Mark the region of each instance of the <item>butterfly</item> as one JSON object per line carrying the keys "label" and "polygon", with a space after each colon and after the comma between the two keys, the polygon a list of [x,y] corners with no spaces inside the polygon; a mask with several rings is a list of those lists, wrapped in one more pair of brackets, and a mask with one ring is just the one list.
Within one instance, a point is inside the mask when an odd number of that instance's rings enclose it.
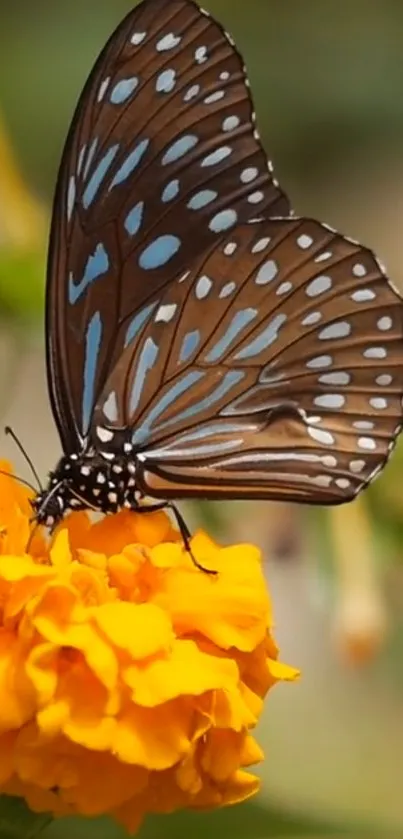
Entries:
{"label": "butterfly", "polygon": [[[229,34],[192,0],[143,0],[118,27],[99,56],[80,97],[64,149],[55,193],[48,262],[46,313],[47,378],[52,408],[64,454],[33,503],[37,521],[53,528],[69,510],[90,508],[109,513],[124,507],[148,511],[182,498],[283,500],[325,505],[351,501],[383,468],[402,426],[403,303],[371,251],[316,220],[295,217],[261,146],[245,65]],[[146,497],[156,501],[143,507]]]}

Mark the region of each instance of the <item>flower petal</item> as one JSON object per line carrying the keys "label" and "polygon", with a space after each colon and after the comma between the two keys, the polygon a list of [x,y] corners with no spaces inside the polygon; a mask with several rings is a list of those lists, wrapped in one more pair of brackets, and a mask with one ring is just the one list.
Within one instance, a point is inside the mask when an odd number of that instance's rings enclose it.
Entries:
{"label": "flower petal", "polygon": [[155,707],[171,699],[184,695],[197,696],[211,690],[221,689],[229,691],[236,689],[238,681],[238,669],[236,663],[227,659],[208,655],[200,651],[196,643],[189,640],[176,640],[172,645],[170,652],[163,658],[158,658],[148,663],[147,667],[143,667],[132,664],[123,671],[122,675],[126,683],[132,690],[132,695],[137,704],[149,707]]}
{"label": "flower petal", "polygon": [[127,652],[135,660],[140,660],[154,655],[169,648],[174,640],[174,636],[169,616],[160,608],[152,603],[136,604],[124,602],[104,604],[93,611],[93,619],[111,643],[116,647]]}
{"label": "flower petal", "polygon": [[[234,647],[244,651],[252,651],[264,638],[267,628],[267,619],[269,604],[257,551],[247,546],[239,548],[222,549],[219,560],[216,565],[224,566],[223,554],[227,557],[229,572],[220,570],[216,577],[201,574],[196,568],[181,568],[168,571],[163,579],[160,592],[153,596],[154,602],[170,611],[177,634],[185,634],[196,631],[224,649]],[[197,558],[202,564],[205,560],[204,555],[198,552]],[[206,567],[210,567],[211,562],[206,562]],[[231,567],[235,557],[235,568]]]}
{"label": "flower petal", "polygon": [[278,662],[278,650],[271,635],[272,615],[258,550],[249,544],[223,548],[199,531],[191,541],[192,553],[204,567],[218,571],[213,577],[198,570],[165,512],[120,512],[93,524],[86,513],[72,513],[57,528],[47,544],[41,528],[35,530],[29,543],[31,506],[28,493],[6,474],[0,482],[0,793],[23,796],[33,809],[60,814],[96,815],[107,812],[131,830],[137,829],[147,812],[167,813],[185,807],[206,808],[242,801],[257,791],[259,780],[243,769],[264,758],[251,733],[261,714],[265,695],[276,682],[296,679],[298,672]]}
{"label": "flower petal", "polygon": [[182,699],[178,702],[169,702],[159,706],[156,714],[153,709],[143,708],[132,704],[120,717],[114,744],[115,753],[124,763],[138,764],[149,769],[162,770],[172,766],[187,753],[191,745],[192,724],[194,715],[194,710],[191,702]]}

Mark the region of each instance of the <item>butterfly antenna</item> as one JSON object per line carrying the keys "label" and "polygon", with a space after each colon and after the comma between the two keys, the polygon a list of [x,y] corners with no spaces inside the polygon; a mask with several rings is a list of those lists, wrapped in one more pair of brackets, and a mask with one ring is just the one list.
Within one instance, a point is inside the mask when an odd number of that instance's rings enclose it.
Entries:
{"label": "butterfly antenna", "polygon": [[[27,453],[19,439],[13,430],[10,426],[6,426],[4,430],[5,430],[5,434],[11,436],[13,440],[22,454],[24,458],[28,464],[37,482],[39,490],[42,491],[43,489],[39,476],[31,459]],[[35,490],[35,486],[30,488]]]}
{"label": "butterfly antenna", "polygon": [[0,470],[0,475],[3,475],[8,477],[13,480],[15,480],[23,484],[33,491],[34,492],[36,492],[36,487],[26,480],[12,473],[8,472],[4,470]]}

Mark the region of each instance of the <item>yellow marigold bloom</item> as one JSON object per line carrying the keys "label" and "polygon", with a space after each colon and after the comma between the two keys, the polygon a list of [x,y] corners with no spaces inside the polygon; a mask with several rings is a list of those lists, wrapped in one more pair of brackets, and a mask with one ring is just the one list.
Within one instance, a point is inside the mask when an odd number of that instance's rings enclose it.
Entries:
{"label": "yellow marigold bloom", "polygon": [[162,512],[138,514],[125,511],[93,523],[85,513],[71,513],[50,540],[38,528],[27,553],[30,511],[29,494],[11,477],[0,475],[0,792],[24,797],[33,811],[92,816],[108,813],[134,832],[148,812],[166,813],[183,807],[208,808],[242,801],[256,792],[259,780],[246,769],[264,758],[251,734],[260,714],[265,694],[277,681],[295,679],[297,672],[277,661],[277,649],[270,632],[272,617],[258,549],[248,544],[222,548],[200,531],[192,540],[192,551],[200,563],[219,572],[213,577],[195,568],[168,516]]}

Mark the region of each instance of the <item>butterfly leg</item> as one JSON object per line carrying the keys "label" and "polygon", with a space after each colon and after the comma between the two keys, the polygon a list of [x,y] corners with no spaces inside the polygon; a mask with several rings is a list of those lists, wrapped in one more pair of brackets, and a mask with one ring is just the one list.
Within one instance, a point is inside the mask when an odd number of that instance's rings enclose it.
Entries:
{"label": "butterfly leg", "polygon": [[154,512],[160,510],[167,509],[171,510],[175,517],[186,551],[190,556],[194,565],[200,570],[207,574],[214,575],[218,573],[214,570],[205,568],[197,561],[192,552],[190,544],[191,533],[182,515],[176,505],[173,502],[165,501],[153,504],[141,506],[136,509],[137,512],[145,513],[146,512]]}

